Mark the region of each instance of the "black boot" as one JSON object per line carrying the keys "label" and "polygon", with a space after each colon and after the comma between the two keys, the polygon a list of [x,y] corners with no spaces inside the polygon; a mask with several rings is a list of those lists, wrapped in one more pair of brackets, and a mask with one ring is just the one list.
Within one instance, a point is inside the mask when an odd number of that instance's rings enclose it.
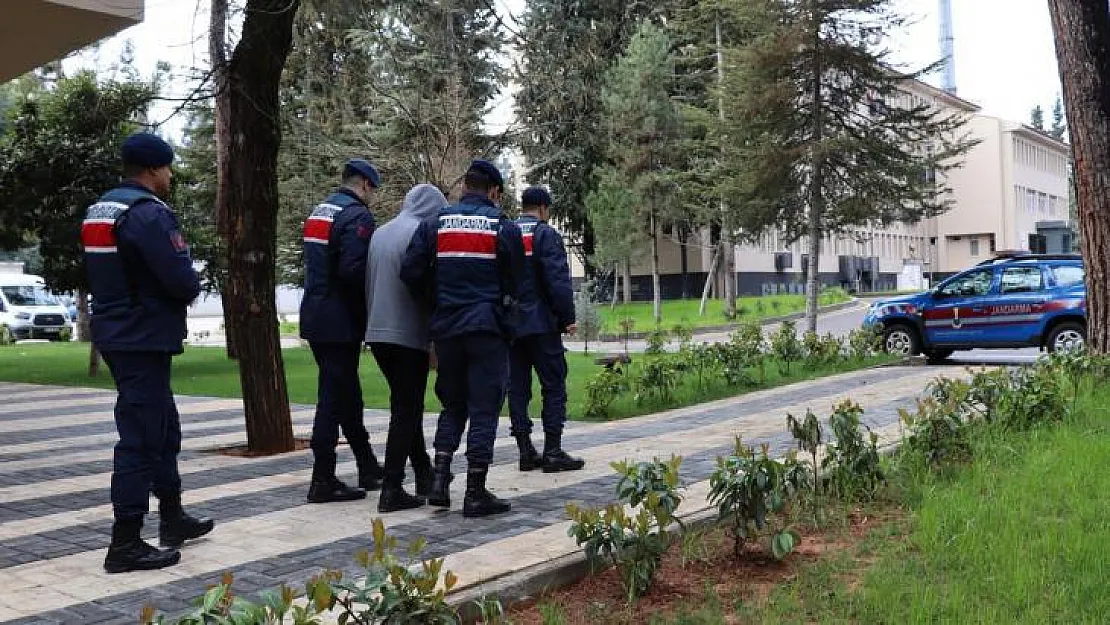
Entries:
{"label": "black boot", "polygon": [[585,462],[583,459],[577,458],[571,456],[561,449],[561,434],[553,434],[547,433],[545,436],[544,450],[542,462],[543,472],[549,473],[580,470],[584,468]]}
{"label": "black boot", "polygon": [[356,454],[356,462],[358,469],[358,484],[359,488],[369,491],[375,491],[381,488],[381,481],[384,476],[384,472],[377,459],[370,448],[368,447]]}
{"label": "black boot", "polygon": [[400,475],[387,475],[383,483],[378,506],[379,513],[386,513],[417,508],[425,504],[425,498],[411,495],[402,487],[403,474]]}
{"label": "black boot", "polygon": [[427,501],[429,505],[440,507],[450,507],[450,493],[449,489],[453,476],[450,470],[452,458],[451,454],[440,452],[435,453],[434,468],[434,473]]}
{"label": "black boot", "polygon": [[533,444],[528,433],[513,434],[516,439],[519,451],[519,463],[518,467],[520,471],[530,471],[542,467],[543,458],[536,449]]}
{"label": "black boot", "polygon": [[209,518],[196,518],[186,513],[181,504],[180,494],[174,493],[159,497],[159,510],[160,514],[159,535],[160,547],[179,549],[186,541],[201,537],[211,532],[214,527],[214,521]]}
{"label": "black boot", "polygon": [[488,473],[488,466],[470,466],[467,475],[467,486],[464,499],[463,510],[464,517],[473,518],[505,513],[511,509],[510,503],[497,497],[486,489],[486,480]]}
{"label": "black boot", "polygon": [[319,453],[314,464],[312,479],[307,499],[311,503],[325,503],[360,500],[366,497],[366,492],[358,488],[349,487],[335,476],[335,455],[329,457]]}
{"label": "black boot", "polygon": [[414,465],[413,469],[415,480],[415,488],[417,495],[423,496],[427,496],[431,493],[434,476],[434,471],[430,463],[428,464]]}
{"label": "black boot", "polygon": [[180,553],[175,549],[159,550],[141,539],[142,518],[130,520],[117,520],[112,527],[112,539],[104,563],[104,570],[109,573],[120,573],[132,571],[161,569],[177,564],[180,560]]}

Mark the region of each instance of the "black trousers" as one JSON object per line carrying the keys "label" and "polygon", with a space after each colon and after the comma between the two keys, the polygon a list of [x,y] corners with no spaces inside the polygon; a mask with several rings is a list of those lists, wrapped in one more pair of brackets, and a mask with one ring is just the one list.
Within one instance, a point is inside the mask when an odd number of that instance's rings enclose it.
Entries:
{"label": "black trousers", "polygon": [[373,456],[368,433],[364,425],[362,392],[358,370],[362,343],[321,343],[311,342],[310,347],[319,368],[318,389],[318,399],[312,434],[311,445],[314,455],[314,478],[334,477],[337,460],[336,451],[340,428],[359,464],[368,463]]}
{"label": "black trousers", "polygon": [[425,351],[389,343],[370,343],[371,351],[390,388],[390,418],[384,467],[386,480],[398,485],[403,479],[406,459],[411,458],[413,469],[430,470],[431,461],[428,455],[422,426],[425,393],[429,371],[429,354]]}
{"label": "black trousers", "polygon": [[111,497],[115,518],[119,520],[141,519],[148,511],[149,496],[152,492],[161,499],[178,496],[181,491],[181,479],[178,472],[177,457],[181,447],[181,433],[179,416],[170,387],[171,355],[165,352],[138,352],[108,351],[102,353],[117,386],[118,396],[115,407],[115,419],[119,440],[114,449]]}
{"label": "black trousers", "polygon": [[466,459],[471,467],[487,467],[492,463],[499,416],[505,397],[509,371],[509,344],[501,335],[477,332],[436,341],[438,368],[435,389],[443,408],[439,418],[434,444],[436,451],[452,454],[457,450],[465,433],[467,437]]}

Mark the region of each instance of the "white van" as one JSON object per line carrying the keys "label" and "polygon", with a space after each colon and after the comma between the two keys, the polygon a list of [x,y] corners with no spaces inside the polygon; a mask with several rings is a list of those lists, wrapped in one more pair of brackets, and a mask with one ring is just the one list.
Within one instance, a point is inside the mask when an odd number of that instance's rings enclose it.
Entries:
{"label": "white van", "polygon": [[10,343],[15,340],[32,339],[47,339],[55,341],[69,340],[72,335],[72,328],[67,310],[55,296],[48,291],[44,280],[38,276],[23,274],[10,274],[0,273],[0,344]]}

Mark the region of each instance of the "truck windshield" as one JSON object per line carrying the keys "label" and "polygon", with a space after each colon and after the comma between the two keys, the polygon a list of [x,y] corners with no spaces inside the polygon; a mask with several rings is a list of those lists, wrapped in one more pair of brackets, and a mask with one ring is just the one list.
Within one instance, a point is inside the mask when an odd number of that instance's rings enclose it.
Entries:
{"label": "truck windshield", "polygon": [[42,286],[21,285],[19,286],[0,286],[0,290],[8,301],[13,306],[55,306],[59,305],[58,300]]}

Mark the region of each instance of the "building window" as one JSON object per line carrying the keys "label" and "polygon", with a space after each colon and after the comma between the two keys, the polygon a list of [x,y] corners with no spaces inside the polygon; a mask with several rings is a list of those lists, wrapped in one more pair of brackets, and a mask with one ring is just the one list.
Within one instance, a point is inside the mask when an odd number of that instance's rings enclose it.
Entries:
{"label": "building window", "polygon": [[1038,193],[1038,209],[1041,214],[1044,214],[1048,212],[1048,198],[1047,194],[1043,193]]}
{"label": "building window", "polygon": [[1029,234],[1028,236],[1029,252],[1036,254],[1045,254],[1047,249],[1047,238],[1045,235],[1035,234]]}
{"label": "building window", "polygon": [[978,257],[980,253],[980,247],[978,238],[971,238],[970,241],[970,255],[973,257]]}

